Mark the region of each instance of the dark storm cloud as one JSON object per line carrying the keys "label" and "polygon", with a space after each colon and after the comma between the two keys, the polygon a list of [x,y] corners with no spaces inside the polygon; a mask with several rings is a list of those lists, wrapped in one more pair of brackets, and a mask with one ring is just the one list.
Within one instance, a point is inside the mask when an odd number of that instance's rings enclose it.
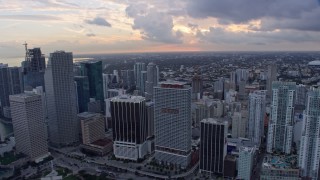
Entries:
{"label": "dark storm cloud", "polygon": [[[245,23],[251,20],[266,19],[274,22],[268,24],[271,25],[267,28],[276,28],[278,25],[281,29],[281,24],[283,24],[283,28],[289,28],[301,30],[318,30],[319,23],[313,22],[320,19],[319,7],[320,9],[319,3],[315,0],[244,0],[196,0],[198,1],[191,0],[187,0],[187,11],[189,16],[196,18],[202,18],[213,17],[218,19],[219,23],[223,24],[236,23]],[[303,24],[308,26],[304,29]],[[300,25],[298,24],[303,23]]]}
{"label": "dark storm cloud", "polygon": [[270,31],[269,32],[265,31],[251,32],[233,32],[227,31],[222,28],[218,28],[210,27],[208,32],[202,32],[198,31],[196,37],[202,42],[207,42],[217,44],[246,44],[265,45],[271,43],[277,43],[288,42],[292,43],[311,42],[320,42],[320,37],[318,32],[311,32],[309,31],[303,32],[295,30]]}
{"label": "dark storm cloud", "polygon": [[133,18],[133,23],[132,28],[136,30],[140,30],[140,33],[143,39],[153,41],[167,43],[182,43],[181,37],[184,35],[180,31],[174,32],[173,29],[174,26],[172,16],[164,12],[160,12],[155,8],[149,9],[147,5],[141,4],[136,5],[132,4],[127,7],[126,10],[127,15]]}
{"label": "dark storm cloud", "polygon": [[103,18],[99,17],[96,17],[92,20],[86,20],[85,22],[89,24],[101,26],[111,27],[111,24],[108,22]]}

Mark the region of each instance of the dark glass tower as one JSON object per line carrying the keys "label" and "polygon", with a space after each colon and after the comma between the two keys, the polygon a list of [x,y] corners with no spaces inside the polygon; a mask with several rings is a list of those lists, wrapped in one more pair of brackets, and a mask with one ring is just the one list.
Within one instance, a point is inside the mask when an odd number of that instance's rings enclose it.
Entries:
{"label": "dark glass tower", "polygon": [[90,98],[94,98],[103,102],[104,99],[103,94],[103,86],[102,67],[102,62],[100,61],[89,61],[87,62],[81,62],[81,76],[87,76],[89,81],[89,86]]}
{"label": "dark glass tower", "polygon": [[75,76],[74,79],[77,85],[78,105],[79,109],[79,113],[81,113],[87,111],[88,111],[88,102],[90,101],[89,84],[88,77],[84,76]]}

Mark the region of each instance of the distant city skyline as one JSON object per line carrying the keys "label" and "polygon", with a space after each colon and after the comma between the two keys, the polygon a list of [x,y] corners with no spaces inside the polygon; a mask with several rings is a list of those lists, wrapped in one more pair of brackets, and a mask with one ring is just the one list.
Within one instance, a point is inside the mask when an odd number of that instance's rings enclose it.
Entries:
{"label": "distant city skyline", "polygon": [[116,1],[112,0],[106,1],[101,0],[85,1],[68,0],[62,1],[51,0],[43,1],[37,0],[33,1],[29,0],[24,1],[12,0],[7,2],[1,1],[0,6],[1,39],[0,44],[0,60],[13,57],[20,57],[24,55],[24,48],[22,44],[26,41],[30,48],[41,47],[46,55],[56,50],[62,50],[71,51],[75,54],[93,54],[139,52],[200,51],[280,51],[319,51],[320,34],[319,30],[320,8],[319,2],[315,0],[304,2],[293,0],[254,2],[247,0],[234,1],[202,0],[198,1],[188,0],[162,0]]}

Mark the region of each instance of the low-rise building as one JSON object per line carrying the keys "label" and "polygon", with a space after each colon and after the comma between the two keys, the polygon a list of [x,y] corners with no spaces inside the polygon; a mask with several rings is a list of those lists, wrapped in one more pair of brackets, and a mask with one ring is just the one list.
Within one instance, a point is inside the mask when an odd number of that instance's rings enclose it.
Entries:
{"label": "low-rise building", "polygon": [[297,155],[267,155],[264,159],[263,163],[262,164],[260,176],[260,180],[280,180],[278,179],[285,180],[300,180],[299,173],[299,169],[297,166]]}

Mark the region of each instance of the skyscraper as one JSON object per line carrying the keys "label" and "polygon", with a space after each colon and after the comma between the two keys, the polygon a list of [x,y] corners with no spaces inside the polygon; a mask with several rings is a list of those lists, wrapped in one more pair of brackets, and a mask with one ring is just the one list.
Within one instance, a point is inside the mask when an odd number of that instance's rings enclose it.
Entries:
{"label": "skyscraper", "polygon": [[281,82],[277,81],[272,83],[272,98],[270,118],[268,129],[268,133],[267,152],[271,153],[274,151],[279,151],[287,154],[291,153],[292,142],[293,138],[293,129],[294,107],[295,96],[296,84],[293,82]]}
{"label": "skyscraper", "polygon": [[134,80],[134,71],[132,70],[121,70],[122,86],[125,89],[129,90],[133,88],[135,83]]}
{"label": "skyscraper", "polygon": [[9,69],[7,64],[4,64],[0,63],[0,98],[1,106],[2,108],[8,106],[10,106],[9,103],[10,88],[9,83],[10,85],[9,76]]}
{"label": "skyscraper", "polygon": [[22,61],[23,72],[24,86],[26,90],[33,90],[31,89],[38,87],[36,86],[41,86],[45,88],[44,85],[44,74],[46,66],[45,65],[45,57],[42,53],[40,48],[34,48],[32,49],[28,49],[26,53],[26,59],[23,63]]}
{"label": "skyscraper", "polygon": [[75,76],[74,79],[76,83],[77,87],[77,95],[78,109],[79,107],[78,112],[81,113],[87,111],[88,111],[88,104],[90,101],[89,83],[88,78],[87,76]]}
{"label": "skyscraper", "polygon": [[192,89],[193,99],[200,99],[202,98],[202,94],[203,92],[202,93],[203,86],[202,88],[203,84],[202,77],[199,75],[197,74],[193,76],[192,81]]}
{"label": "skyscraper", "polygon": [[249,94],[249,114],[248,133],[248,138],[250,139],[258,145],[260,145],[262,136],[264,135],[264,120],[266,108],[265,106],[266,102],[266,91],[255,91],[254,92]]}
{"label": "skyscraper", "polygon": [[141,71],[140,82],[140,94],[143,96],[145,96],[146,85],[147,77],[147,71]]}
{"label": "skyscraper", "polygon": [[273,81],[277,81],[277,66],[275,65],[269,65],[268,68],[267,83],[267,97],[270,98],[271,98],[272,94],[272,83]]}
{"label": "skyscraper", "polygon": [[116,84],[117,82],[117,76],[114,74],[103,74],[103,85],[104,99],[105,99],[109,98],[107,94],[108,94],[108,91],[110,87],[112,84]]}
{"label": "skyscraper", "polygon": [[148,135],[148,128],[146,107],[145,98],[141,96],[127,96],[123,95],[112,98],[110,102],[113,133],[114,149],[114,154],[116,158],[135,160],[136,161],[144,157],[148,152],[148,147],[146,142]]}
{"label": "skyscraper", "polygon": [[144,83],[142,80],[142,76],[141,72],[144,71],[146,71],[146,67],[145,63],[135,63],[134,68],[134,74],[136,85],[136,89],[140,90],[140,91],[145,88],[142,87]]}
{"label": "skyscraper", "polygon": [[154,113],[155,149],[155,159],[160,162],[169,163],[180,165],[183,167],[187,167],[189,165],[191,154],[191,125],[192,121],[191,116],[191,87],[186,86],[185,83],[179,82],[174,82],[169,81],[165,82],[161,82],[157,87],[154,87]]}
{"label": "skyscraper", "polygon": [[226,141],[228,130],[228,123],[220,121],[216,119],[209,118],[201,121],[200,126],[200,172],[206,174],[223,174],[224,170],[224,160],[227,153],[227,145]]}
{"label": "skyscraper", "polygon": [[43,110],[43,106],[41,96],[33,93],[23,93],[25,94],[10,95],[10,102],[11,106],[12,120],[16,145],[16,149],[17,153],[22,153],[28,156],[33,160],[37,160],[37,159],[48,155],[47,131],[45,121]]}
{"label": "skyscraper", "polygon": [[96,100],[100,100],[102,103],[104,100],[103,85],[102,66],[102,61],[88,61],[86,62],[82,62],[80,63],[81,69],[81,76],[86,76],[88,77],[89,85],[90,98],[95,98]]}
{"label": "skyscraper", "polygon": [[248,123],[248,111],[244,110],[240,111],[242,112],[234,112],[232,118],[232,137],[234,138],[238,138],[240,137],[245,138],[247,135],[246,130]]}
{"label": "skyscraper", "polygon": [[147,102],[149,100],[153,101],[153,88],[158,85],[159,79],[159,70],[157,65],[151,62],[151,63],[148,64],[147,69],[147,80],[145,85],[146,89],[146,93],[145,94]]}
{"label": "skyscraper", "polygon": [[[18,94],[23,92],[23,84],[22,79],[21,68],[15,67],[9,67],[7,66],[9,65],[0,63],[0,113],[1,115],[1,111],[7,111],[3,109],[7,109],[9,113],[10,110],[9,105],[10,107],[9,100],[9,95],[11,95]],[[10,113],[5,116],[10,117]],[[4,115],[8,113],[3,112],[3,116]]]}
{"label": "skyscraper", "polygon": [[302,134],[300,146],[299,157],[299,165],[301,172],[301,177],[307,177],[311,179],[319,179],[319,172],[320,152],[319,148],[320,140],[320,136],[319,132],[320,128],[320,89],[312,89],[308,92],[306,104],[306,109],[304,112],[304,116]]}
{"label": "skyscraper", "polygon": [[79,122],[77,119],[77,102],[75,90],[73,71],[73,56],[71,52],[57,51],[50,54],[47,68],[45,74],[45,79],[47,102],[48,114],[49,136],[50,141],[53,145],[58,146],[62,146],[69,145],[75,143],[79,141],[79,133],[80,127]]}
{"label": "skyscraper", "polygon": [[23,82],[22,71],[20,67],[10,67],[9,70],[9,74],[10,90],[10,95],[19,94],[23,92]]}

